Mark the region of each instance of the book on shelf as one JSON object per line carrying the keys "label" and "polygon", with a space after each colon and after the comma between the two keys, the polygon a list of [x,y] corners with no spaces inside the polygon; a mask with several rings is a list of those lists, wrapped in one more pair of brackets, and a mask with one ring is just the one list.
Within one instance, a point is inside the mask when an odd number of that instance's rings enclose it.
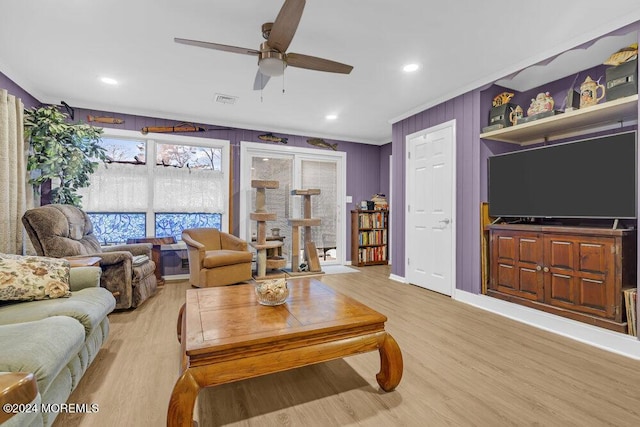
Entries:
{"label": "book on shelf", "polygon": [[631,288],[623,290],[626,310],[628,330],[628,334],[633,336],[637,336],[637,288]]}
{"label": "book on shelf", "polygon": [[371,231],[359,232],[359,245],[378,245],[387,243],[387,230],[375,230]]}
{"label": "book on shelf", "polygon": [[362,263],[385,261],[387,260],[387,250],[386,246],[381,246],[377,247],[359,248],[359,262]]}
{"label": "book on shelf", "polygon": [[359,228],[386,228],[386,215],[384,215],[382,211],[377,212],[365,212],[360,214],[358,220],[359,224]]}

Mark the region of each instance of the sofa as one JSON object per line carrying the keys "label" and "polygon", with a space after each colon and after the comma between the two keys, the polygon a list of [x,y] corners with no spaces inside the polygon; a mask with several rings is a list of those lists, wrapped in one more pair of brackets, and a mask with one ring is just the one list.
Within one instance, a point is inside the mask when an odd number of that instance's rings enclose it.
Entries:
{"label": "sofa", "polygon": [[[15,300],[21,295],[9,282],[21,276],[21,272],[7,271],[7,264],[2,262],[10,257],[0,253],[0,300],[0,372],[29,372],[35,375],[38,393],[33,403],[57,406],[66,402],[109,335],[109,321],[107,315],[115,309],[115,299],[111,293],[100,286],[101,268],[95,267],[61,268],[68,273],[68,289],[58,289],[42,295],[42,300],[25,301]],[[57,411],[18,413],[7,420],[2,426],[51,426],[57,415]],[[47,273],[47,267],[30,267],[35,276]],[[48,285],[37,287],[45,293]],[[67,402],[82,404],[95,402]],[[19,295],[12,299],[6,295]]]}

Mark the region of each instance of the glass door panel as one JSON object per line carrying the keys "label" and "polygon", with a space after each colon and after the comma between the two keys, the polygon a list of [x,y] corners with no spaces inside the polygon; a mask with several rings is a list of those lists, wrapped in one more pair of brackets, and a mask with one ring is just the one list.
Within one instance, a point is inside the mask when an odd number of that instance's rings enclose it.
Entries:
{"label": "glass door panel", "polygon": [[[291,240],[291,229],[288,223],[291,199],[290,192],[292,188],[294,162],[292,157],[286,158],[260,154],[251,156],[251,180],[274,180],[279,182],[279,189],[266,189],[266,198],[265,209],[270,213],[274,213],[278,216],[276,220],[267,222],[267,228],[266,233],[268,238],[274,234],[274,229],[280,229],[275,232],[284,238],[283,257],[290,260]],[[257,222],[249,220],[250,224],[251,238],[255,240],[257,233]],[[255,212],[256,208],[255,203],[255,189],[251,193],[251,207],[250,212]]]}
{"label": "glass door panel", "polygon": [[[335,261],[340,258],[337,252],[338,208],[337,199],[338,186],[337,177],[337,161],[330,161],[310,160],[302,158],[300,162],[301,184],[301,189],[320,189],[320,195],[311,196],[312,207],[311,205],[312,217],[321,219],[321,226],[312,227],[312,240],[316,246],[321,263]],[[303,217],[302,206],[297,216]]]}
{"label": "glass door panel", "polygon": [[[312,240],[316,245],[320,262],[324,264],[338,264],[344,262],[345,226],[342,209],[345,197],[346,183],[344,177],[344,165],[346,161],[344,153],[325,153],[319,150],[296,147],[281,147],[243,141],[241,147],[241,188],[240,217],[242,221],[240,225],[240,236],[248,241],[257,236],[257,223],[250,219],[250,214],[256,210],[255,203],[256,191],[251,186],[251,180],[274,180],[279,182],[279,189],[266,189],[266,211],[276,214],[277,220],[267,222],[267,237],[272,236],[272,229],[278,228],[280,236],[284,237],[283,255],[287,261],[291,262],[292,232],[288,219],[304,217],[302,202],[304,197],[291,195],[291,190],[302,189],[320,189],[321,194],[312,196],[312,217],[321,219],[321,226],[312,227]],[[303,249],[303,236],[300,236],[299,248]]]}

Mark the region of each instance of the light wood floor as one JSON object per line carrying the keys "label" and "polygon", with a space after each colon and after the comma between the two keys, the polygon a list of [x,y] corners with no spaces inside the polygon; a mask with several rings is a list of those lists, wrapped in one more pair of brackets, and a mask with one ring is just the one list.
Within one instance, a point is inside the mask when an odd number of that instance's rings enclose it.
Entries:
{"label": "light wood floor", "polygon": [[[388,316],[387,330],[395,337],[403,352],[404,376],[396,392],[383,393],[374,379],[379,367],[379,356],[374,352],[205,390],[199,394],[200,427],[219,425],[250,426],[336,426],[340,425],[397,426],[640,426],[640,362],[597,349],[481,310],[420,288],[388,280],[389,266],[363,267],[360,273],[326,275],[321,278],[323,282]],[[100,411],[94,414],[60,414],[54,426],[163,426],[166,422],[166,409],[171,391],[178,374],[179,348],[175,335],[175,319],[189,285],[185,282],[168,282],[155,297],[136,310],[111,314],[111,336],[70,398],[69,403],[98,403]]]}

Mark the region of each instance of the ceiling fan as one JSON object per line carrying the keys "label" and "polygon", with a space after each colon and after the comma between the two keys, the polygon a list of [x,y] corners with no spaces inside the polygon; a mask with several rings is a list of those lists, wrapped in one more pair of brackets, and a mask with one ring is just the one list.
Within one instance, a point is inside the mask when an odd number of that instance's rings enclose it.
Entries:
{"label": "ceiling fan", "polygon": [[226,45],[216,43],[178,38],[174,38],[174,42],[190,45],[229,52],[257,56],[259,66],[254,83],[254,90],[259,90],[265,87],[270,77],[283,75],[284,69],[288,66],[335,73],[349,74],[353,68],[352,66],[329,60],[308,55],[286,52],[293,38],[302,15],[306,0],[286,0],[273,23],[266,23],[262,25],[262,34],[266,41],[261,44],[259,50]]}

